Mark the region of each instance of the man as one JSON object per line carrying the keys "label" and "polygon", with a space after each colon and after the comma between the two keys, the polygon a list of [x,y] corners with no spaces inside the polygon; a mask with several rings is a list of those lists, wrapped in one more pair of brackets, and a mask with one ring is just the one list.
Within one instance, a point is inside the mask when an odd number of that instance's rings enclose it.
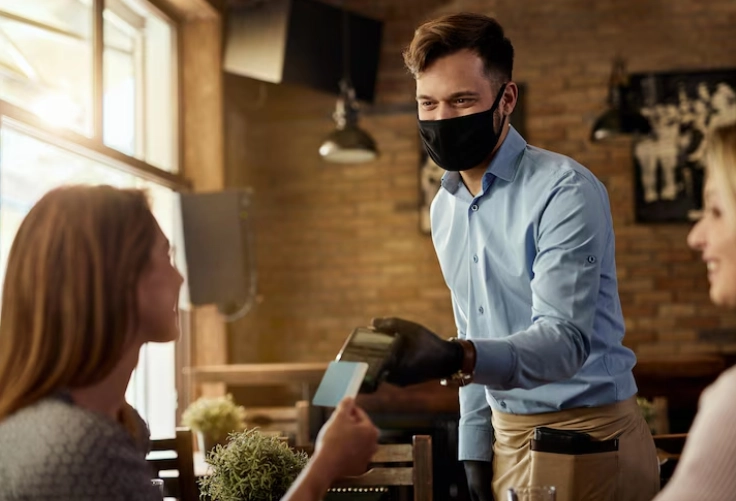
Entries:
{"label": "man", "polygon": [[[570,158],[528,145],[508,121],[518,98],[518,88],[512,80],[513,47],[496,20],[477,14],[456,14],[430,21],[419,28],[404,55],[406,65],[415,78],[420,132],[427,154],[446,171],[431,209],[432,238],[444,278],[450,290],[459,339],[446,342],[418,324],[399,319],[374,319],[374,328],[397,335],[397,352],[389,367],[388,381],[402,386],[460,373],[461,386],[459,459],[464,463],[473,500],[505,500],[508,487],[545,483],[558,487],[558,501],[594,499],[649,500],[659,489],[657,462],[653,441],[635,401],[634,353],[622,345],[624,326],[617,289],[612,222],[606,189],[588,170]],[[534,452],[529,448],[536,429],[547,427],[561,432],[540,433]]]}

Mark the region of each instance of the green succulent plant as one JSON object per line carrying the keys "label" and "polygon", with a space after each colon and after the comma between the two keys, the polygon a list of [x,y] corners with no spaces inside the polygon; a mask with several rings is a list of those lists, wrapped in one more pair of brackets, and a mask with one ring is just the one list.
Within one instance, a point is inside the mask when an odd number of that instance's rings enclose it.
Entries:
{"label": "green succulent plant", "polygon": [[215,441],[224,441],[230,432],[243,430],[245,426],[245,411],[243,407],[235,404],[231,394],[221,397],[210,398],[204,397],[200,398],[188,406],[182,415],[182,423],[186,426],[209,437]]}
{"label": "green succulent plant", "polygon": [[211,474],[200,479],[202,498],[208,497],[213,501],[276,501],[282,498],[307,463],[308,457],[306,453],[295,451],[277,437],[263,434],[256,428],[237,433],[232,433],[226,446],[217,445],[205,460],[211,467]]}

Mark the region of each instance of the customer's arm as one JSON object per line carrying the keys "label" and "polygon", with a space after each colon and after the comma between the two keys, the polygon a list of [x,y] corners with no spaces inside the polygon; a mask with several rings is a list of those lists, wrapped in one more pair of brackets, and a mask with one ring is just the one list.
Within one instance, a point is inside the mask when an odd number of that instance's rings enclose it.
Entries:
{"label": "customer's arm", "polygon": [[703,393],[698,414],[689,432],[686,444],[674,474],[664,490],[656,497],[654,501],[732,501],[736,495],[736,427],[733,420],[736,415],[736,400],[733,395],[736,391],[736,369],[730,369]]}
{"label": "customer's arm", "polygon": [[316,442],[315,451],[308,464],[288,491],[282,501],[320,501],[334,481],[341,477],[358,475],[365,472],[371,458],[377,450],[378,431],[364,411],[355,405],[353,399],[345,399],[339,405],[320,432]]}

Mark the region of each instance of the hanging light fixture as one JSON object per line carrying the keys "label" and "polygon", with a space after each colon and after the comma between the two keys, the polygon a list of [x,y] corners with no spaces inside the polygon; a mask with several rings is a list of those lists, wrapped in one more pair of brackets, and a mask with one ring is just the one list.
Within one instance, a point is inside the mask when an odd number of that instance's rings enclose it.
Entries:
{"label": "hanging light fixture", "polygon": [[629,83],[624,60],[618,57],[614,59],[609,85],[608,103],[609,107],[595,122],[591,134],[591,141],[596,142],[623,135],[634,134],[648,134],[651,130],[651,126],[648,120],[635,109],[631,102],[629,95]]}
{"label": "hanging light fixture", "polygon": [[336,129],[325,140],[319,149],[320,156],[327,161],[337,163],[361,163],[374,160],[379,154],[375,142],[372,137],[358,126],[359,112],[359,107],[350,77],[348,14],[343,6],[342,11],[342,21],[343,75],[339,83],[340,89],[340,94],[333,117],[336,123]]}

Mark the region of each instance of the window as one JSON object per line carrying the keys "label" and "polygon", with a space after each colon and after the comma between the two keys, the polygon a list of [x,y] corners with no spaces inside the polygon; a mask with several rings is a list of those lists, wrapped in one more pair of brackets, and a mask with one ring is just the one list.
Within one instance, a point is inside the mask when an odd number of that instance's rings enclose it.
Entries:
{"label": "window", "polygon": [[140,2],[131,0],[107,0],[104,15],[104,100],[105,120],[103,126],[105,144],[167,171],[176,171],[175,131],[177,118],[175,105],[177,89],[174,78],[175,60],[172,56],[175,46],[172,27]]}
{"label": "window", "polygon": [[[54,125],[68,128],[91,137],[95,135],[95,96],[94,3],[90,0],[0,0],[0,98],[35,114]],[[102,132],[104,144],[166,171],[177,171],[177,88],[174,26],[141,0],[107,0],[102,14],[103,39],[101,85],[103,115]]]}
{"label": "window", "polygon": [[93,134],[93,51],[92,38],[93,10],[91,5],[75,0],[0,0],[0,98],[43,117],[54,125],[66,127],[89,136]]}
{"label": "window", "polygon": [[[183,259],[180,216],[177,191],[188,187],[178,173],[178,111],[175,26],[144,0],[71,0],[0,0],[0,278],[4,278],[8,253],[19,224],[36,201],[51,188],[70,183],[109,184],[114,186],[146,188],[155,217],[174,247],[180,270],[185,273]],[[174,436],[176,421],[176,350],[173,343],[144,346],[126,396],[148,422],[154,437]],[[182,287],[181,309],[186,310],[189,301]],[[98,43],[95,33],[102,35]]]}

